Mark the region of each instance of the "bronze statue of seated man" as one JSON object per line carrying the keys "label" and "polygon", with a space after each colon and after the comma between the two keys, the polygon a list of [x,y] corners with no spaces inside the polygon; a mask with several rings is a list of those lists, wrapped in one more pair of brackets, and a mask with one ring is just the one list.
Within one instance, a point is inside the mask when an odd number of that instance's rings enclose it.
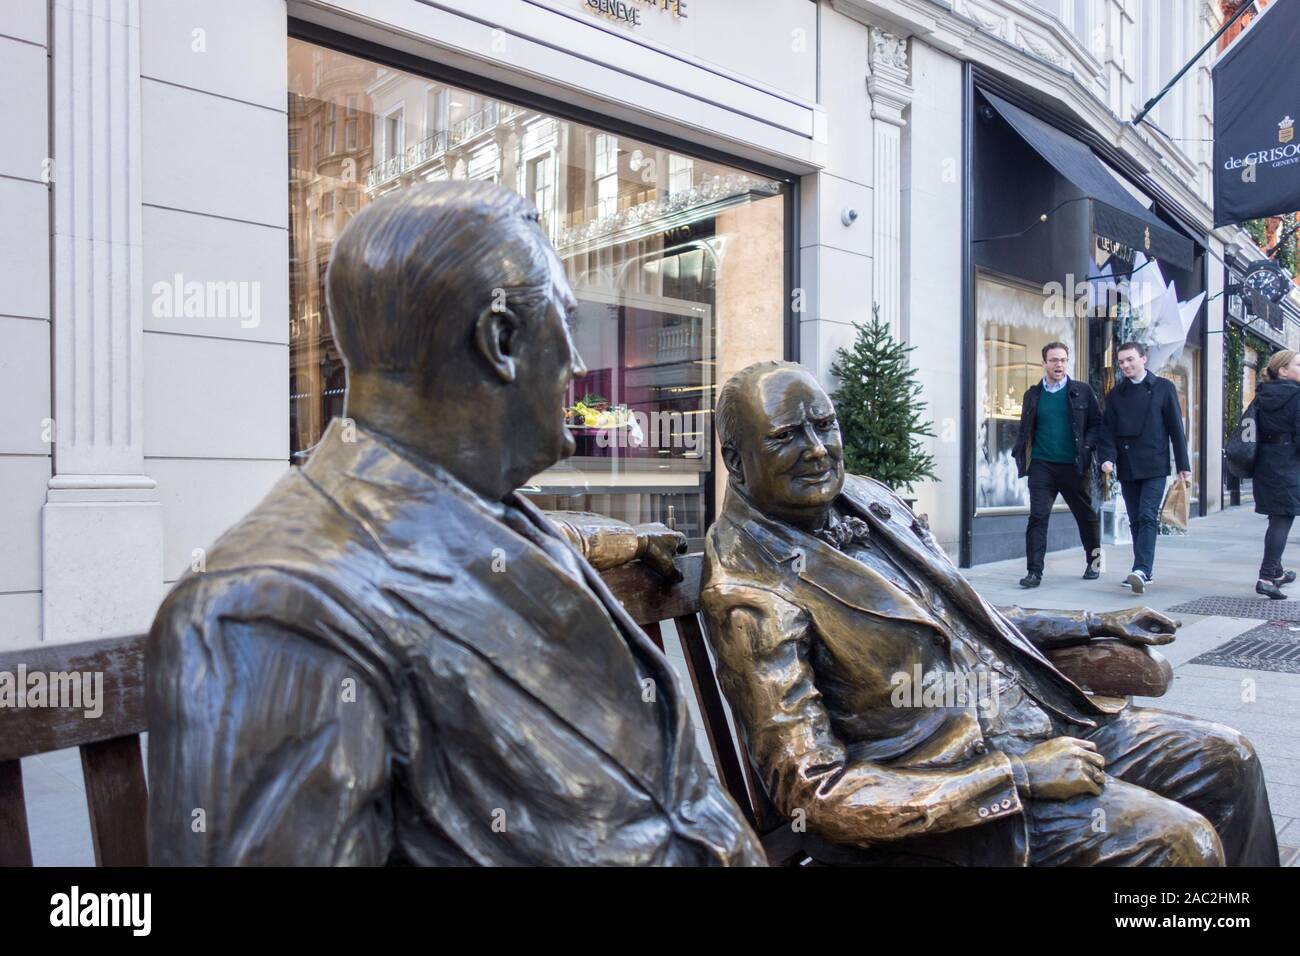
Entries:
{"label": "bronze statue of seated man", "polygon": [[877,480],[845,474],[834,405],[812,375],[793,363],[759,363],[736,374],[721,388],[715,418],[730,482],[722,513],[707,535],[702,602],[722,684],[760,782],[777,811],[807,828],[807,852],[824,863],[928,863],[1004,865],[1277,865],[1278,850],[1262,772],[1251,743],[1228,726],[1090,695],[1053,666],[1041,648],[1107,636],[1148,643],[1170,641],[1177,623],[1148,609],[1101,613],[1014,610],[1010,616],[981,599],[902,500]]}
{"label": "bronze statue of seated man", "polygon": [[670,569],[677,537],[662,528],[641,531],[578,515],[547,519],[514,489],[574,450],[561,413],[567,386],[585,371],[567,329],[577,303],[531,203],[496,185],[459,182],[419,186],[383,197],[354,217],[334,246],[326,284],[335,341],[349,368],[345,419],[333,421],[306,465],[289,473],[208,554],[205,570],[182,578],[160,608],[147,645],[150,854],[154,864],[597,864],[658,865],[763,864],[763,851],[741,813],[699,759],[684,697],[666,660],[622,609],[592,568],[638,557]]}

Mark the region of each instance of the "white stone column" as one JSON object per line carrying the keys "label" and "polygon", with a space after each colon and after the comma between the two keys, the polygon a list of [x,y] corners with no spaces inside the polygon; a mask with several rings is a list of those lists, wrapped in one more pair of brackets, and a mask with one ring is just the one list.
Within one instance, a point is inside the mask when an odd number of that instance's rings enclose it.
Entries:
{"label": "white stone column", "polygon": [[873,27],[870,38],[868,90],[872,102],[874,195],[873,200],[873,284],[873,296],[882,317],[887,320],[896,339],[902,337],[902,301],[901,292],[902,246],[901,198],[902,182],[902,128],[907,124],[902,114],[911,102],[913,89],[908,80],[906,39]]}
{"label": "white stone column", "polygon": [[139,0],[53,0],[51,51],[53,138],[53,310],[55,447],[54,469],[43,510],[43,636],[46,641],[75,640],[147,628],[162,593],[162,517],[154,480],[144,475],[143,379]]}

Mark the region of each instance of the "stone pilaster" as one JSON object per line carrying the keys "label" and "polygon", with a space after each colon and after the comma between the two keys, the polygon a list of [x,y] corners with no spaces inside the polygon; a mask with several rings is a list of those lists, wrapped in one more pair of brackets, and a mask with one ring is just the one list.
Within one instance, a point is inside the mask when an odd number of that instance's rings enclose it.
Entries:
{"label": "stone pilaster", "polygon": [[144,474],[140,76],[139,55],[139,0],[52,0],[51,71],[53,78],[53,312],[55,443],[54,468],[43,512],[43,639],[73,640],[146,628],[162,592],[162,518],[154,481]]}
{"label": "stone pilaster", "polygon": [[873,296],[896,338],[901,338],[902,299],[901,294],[902,245],[901,195],[902,185],[902,131],[906,121],[903,114],[910,104],[913,90],[908,78],[906,39],[873,27],[870,33],[869,72],[867,85],[872,104],[874,193],[873,202],[873,284]]}

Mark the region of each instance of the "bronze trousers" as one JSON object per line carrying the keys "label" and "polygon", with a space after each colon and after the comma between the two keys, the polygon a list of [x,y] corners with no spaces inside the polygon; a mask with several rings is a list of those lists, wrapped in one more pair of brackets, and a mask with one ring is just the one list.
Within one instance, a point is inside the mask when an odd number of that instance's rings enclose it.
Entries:
{"label": "bronze trousers", "polygon": [[1082,796],[1063,801],[1026,800],[1031,865],[1136,866],[1278,866],[1279,852],[1261,766],[1250,742],[1234,729],[1210,721],[1149,708],[1129,708],[1087,733],[1072,734],[1094,742],[1107,761],[1107,781],[1100,796]]}

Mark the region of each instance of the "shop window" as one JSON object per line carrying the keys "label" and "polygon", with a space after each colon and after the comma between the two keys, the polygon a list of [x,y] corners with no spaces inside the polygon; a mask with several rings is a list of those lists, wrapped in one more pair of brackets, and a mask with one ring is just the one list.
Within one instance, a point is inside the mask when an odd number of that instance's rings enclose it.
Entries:
{"label": "shop window", "polygon": [[593,174],[597,185],[597,218],[603,218],[614,215],[618,210],[619,183],[618,178],[618,141],[616,137],[606,134],[596,134],[595,139],[595,149]]}
{"label": "shop window", "polygon": [[687,192],[693,187],[694,164],[691,159],[674,154],[669,155],[669,180],[668,187],[670,195]]}
{"label": "shop window", "polygon": [[528,187],[530,196],[539,213],[544,228],[548,228],[554,220],[554,158],[548,154],[530,161]]}
{"label": "shop window", "polygon": [[[532,478],[525,490],[544,508],[592,510],[633,522],[671,520],[700,548],[721,476],[715,459],[711,414],[719,382],[754,359],[782,357],[785,337],[786,188],[781,182],[725,164],[676,155],[651,179],[619,176],[619,155],[666,156],[653,145],[455,88],[431,89],[429,80],[296,40],[289,40],[290,135],[320,113],[321,83],[373,130],[375,154],[357,152],[354,185],[337,201],[351,211],[392,190],[443,179],[488,179],[520,190],[536,204],[581,304],[573,339],[590,372],[570,389],[564,413],[578,448],[575,456]],[[312,228],[311,196],[318,192],[322,208],[339,184],[329,170],[311,169],[291,192],[290,237],[292,260],[302,265],[291,274],[290,420],[293,461],[302,462],[332,417],[342,413],[343,363],[330,335],[323,280],[334,231]],[[404,116],[425,117],[420,144],[405,149]]]}
{"label": "shop window", "polygon": [[1012,452],[1019,434],[1022,399],[1026,389],[1043,379],[1042,348],[1053,340],[1070,344],[1070,376],[1077,379],[1082,345],[1081,322],[1068,310],[1051,308],[1051,298],[1041,289],[981,272],[976,282],[976,309],[978,326],[976,436],[976,455],[977,509],[1028,509],[1029,501],[1027,483],[1019,479]]}
{"label": "shop window", "polygon": [[402,151],[404,147],[404,110],[400,108],[391,112],[385,117],[384,136],[385,159],[390,161],[396,158]]}

